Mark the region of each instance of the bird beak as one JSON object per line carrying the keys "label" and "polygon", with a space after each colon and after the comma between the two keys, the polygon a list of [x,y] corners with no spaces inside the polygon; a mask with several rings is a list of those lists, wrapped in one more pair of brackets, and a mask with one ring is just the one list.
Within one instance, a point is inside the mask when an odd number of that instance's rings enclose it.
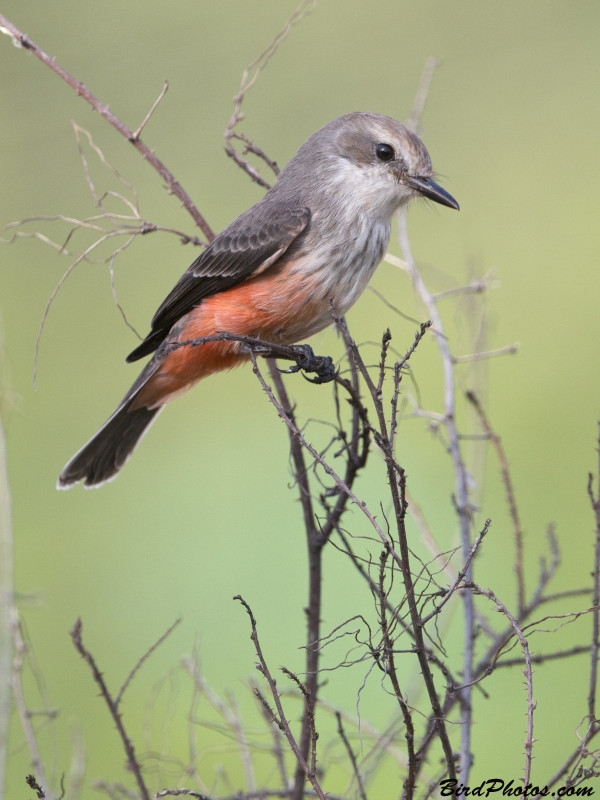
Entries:
{"label": "bird beak", "polygon": [[411,177],[405,178],[405,182],[423,196],[436,202],[454,209],[459,210],[459,204],[449,193],[438,184],[430,178],[422,177]]}

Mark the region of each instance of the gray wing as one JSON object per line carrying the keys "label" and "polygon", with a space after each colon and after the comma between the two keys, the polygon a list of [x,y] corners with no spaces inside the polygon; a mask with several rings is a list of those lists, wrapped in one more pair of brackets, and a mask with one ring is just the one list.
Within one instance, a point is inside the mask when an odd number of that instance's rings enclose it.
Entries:
{"label": "gray wing", "polygon": [[126,362],[133,362],[155,351],[167,336],[173,325],[208,297],[232,287],[270,266],[281,256],[308,226],[311,214],[309,209],[299,204],[284,206],[263,200],[243,214],[222,232],[191,265],[161,305],[152,319],[151,330],[146,339],[127,357]]}

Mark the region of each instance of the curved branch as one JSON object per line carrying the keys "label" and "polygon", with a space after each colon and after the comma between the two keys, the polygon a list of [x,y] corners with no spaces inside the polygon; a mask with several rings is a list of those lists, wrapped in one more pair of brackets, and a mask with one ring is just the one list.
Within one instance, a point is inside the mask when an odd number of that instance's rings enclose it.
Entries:
{"label": "curved branch", "polygon": [[76,79],[34,43],[27,35],[22,32],[0,13],[0,32],[12,37],[16,46],[24,48],[28,50],[53,71],[66,83],[73,88],[78,95],[82,97],[127,140],[133,145],[161,176],[166,183],[168,192],[177,196],[195,222],[209,240],[214,239],[214,233],[187,193],[176,178],[151,149],[140,140],[138,134],[140,129],[134,132],[112,113],[107,106],[101,103],[87,88],[84,84]]}

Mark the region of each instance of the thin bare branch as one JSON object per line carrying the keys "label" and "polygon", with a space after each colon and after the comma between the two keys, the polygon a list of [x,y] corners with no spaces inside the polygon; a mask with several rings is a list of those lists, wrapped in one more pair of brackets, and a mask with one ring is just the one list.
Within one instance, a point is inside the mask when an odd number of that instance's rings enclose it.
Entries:
{"label": "thin bare branch", "polygon": [[31,52],[41,61],[52,70],[80,96],[84,99],[126,139],[133,145],[161,176],[166,183],[168,192],[177,196],[209,241],[214,238],[214,233],[187,193],[173,175],[151,149],[146,146],[140,139],[136,139],[133,131],[129,128],[110,111],[108,106],[101,103],[87,88],[84,84],[73,77],[54,60],[38,47],[27,35],[22,32],[0,13],[0,31],[12,37],[15,43]]}
{"label": "thin bare branch", "polygon": [[517,593],[518,613],[520,617],[524,610],[526,602],[524,570],[523,534],[507,458],[499,436],[494,431],[484,410],[475,393],[470,391],[465,394],[468,400],[474,408],[478,416],[481,425],[493,444],[501,469],[501,474],[513,527],[513,533],[515,545],[515,555],[514,570],[517,580]]}
{"label": "thin bare branch", "polygon": [[361,800],[367,800],[367,797],[357,762],[356,757],[344,730],[341,712],[334,712],[337,720],[337,731],[343,743],[352,765],[354,776],[356,780]]}
{"label": "thin bare branch", "polygon": [[453,363],[456,364],[474,362],[517,353],[520,347],[520,343],[514,343],[514,344],[493,350],[474,353],[461,356],[452,356]]}
{"label": "thin bare branch", "polygon": [[[565,650],[542,654],[531,655],[531,664],[541,664],[549,661],[572,657],[572,656],[589,653],[591,649],[590,645],[572,647]],[[495,668],[518,666],[524,664],[524,657],[519,658],[505,659],[500,659],[495,664]]]}
{"label": "thin bare branch", "polygon": [[130,672],[120,689],[114,701],[115,708],[118,708],[125,692],[138,672],[151,655],[155,652],[181,622],[181,618],[178,618],[139,659]]}
{"label": "thin bare branch", "polygon": [[454,583],[443,597],[440,603],[436,605],[433,611],[425,617],[420,620],[423,626],[440,612],[443,607],[451,598],[454,593],[460,586],[466,575],[469,570],[470,565],[491,525],[491,519],[487,518],[483,528],[473,545],[466,560],[458,574]]}
{"label": "thin bare branch", "polygon": [[71,637],[77,651],[86,662],[90,668],[93,678],[99,689],[119,734],[124,749],[127,757],[127,767],[134,774],[142,800],[150,800],[150,794],[142,774],[141,766],[136,756],[133,742],[128,736],[124,727],[122,716],[119,712],[117,704],[113,698],[91,653],[84,647],[82,639],[82,624],[79,618],[71,632]]}
{"label": "thin bare branch", "polygon": [[496,596],[491,590],[484,590],[472,583],[473,590],[478,594],[486,597],[492,601],[500,612],[506,616],[521,646],[525,663],[524,675],[526,680],[527,694],[527,735],[524,743],[525,749],[525,762],[523,784],[525,786],[530,783],[533,745],[534,741],[533,735],[534,715],[535,706],[533,695],[532,663],[528,643],[517,620],[508,609]]}
{"label": "thin bare branch", "polygon": [[[287,21],[282,29],[274,38],[268,46],[243,72],[239,91],[233,98],[234,110],[224,133],[226,153],[252,180],[267,190],[272,187],[243,156],[250,152],[258,156],[277,175],[279,171],[278,165],[247,137],[234,131],[244,117],[241,108],[246,95],[254,86],[260,75],[283,42],[289,35],[294,27],[316,8],[316,0],[303,0]],[[233,138],[245,143],[245,148],[241,156],[232,145]]]}
{"label": "thin bare branch", "polygon": [[24,696],[21,678],[25,656],[27,652],[27,646],[22,636],[17,608],[11,607],[10,626],[13,642],[14,657],[9,684],[12,691],[16,711],[25,736],[31,760],[31,764],[37,780],[45,793],[46,800],[51,800],[49,792],[49,786],[31,718]]}
{"label": "thin bare branch", "polygon": [[237,595],[233,598],[238,600],[244,607],[250,619],[252,632],[251,636],[259,661],[257,667],[268,683],[278,714],[277,720],[296,758],[303,768],[306,776],[320,800],[326,800],[326,796],[323,791],[315,774],[310,768],[303,756],[290,728],[282,706],[276,683],[266,663],[258,637],[256,622],[250,607],[241,596]]}
{"label": "thin bare branch", "polygon": [[473,281],[466,285],[457,287],[436,293],[431,295],[435,303],[447,299],[473,294],[480,294],[486,292],[490,289],[498,287],[498,283],[495,279],[494,272],[488,272],[484,277]]}
{"label": "thin bare branch", "polygon": [[[455,388],[454,365],[439,313],[435,303],[419,272],[413,256],[408,234],[406,212],[398,214],[400,246],[417,294],[423,303],[432,322],[432,332],[436,339],[442,360],[444,380],[444,424],[449,438],[449,450],[452,460],[455,475],[456,497],[456,508],[459,520],[463,563],[467,561],[471,548],[470,534],[471,518],[467,473],[460,446],[460,441],[455,419]],[[474,641],[475,627],[475,610],[471,592],[467,590],[462,593],[464,616],[463,678],[466,687],[461,697],[461,737],[460,782],[467,786],[472,762],[471,745],[472,712],[470,684],[473,678]],[[467,582],[472,579],[470,563],[466,576]]]}
{"label": "thin bare branch", "polygon": [[441,62],[437,57],[430,56],[425,63],[418,89],[413,103],[413,107],[409,118],[405,125],[412,131],[418,134],[420,126],[420,122],[425,106],[434,74],[437,68],[440,66]]}
{"label": "thin bare branch", "polygon": [[164,86],[161,92],[156,100],[150,109],[148,113],[140,125],[133,134],[133,140],[134,142],[139,140],[141,133],[143,129],[150,119],[156,110],[158,106],[164,97],[169,87],[168,81],[165,81]]}
{"label": "thin bare branch", "polygon": [[[11,672],[13,665],[13,641],[12,620],[14,600],[12,508],[6,453],[6,443],[3,424],[0,417],[0,797],[2,797],[5,785],[8,742],[10,719]],[[0,381],[0,400],[4,399],[4,387]]]}

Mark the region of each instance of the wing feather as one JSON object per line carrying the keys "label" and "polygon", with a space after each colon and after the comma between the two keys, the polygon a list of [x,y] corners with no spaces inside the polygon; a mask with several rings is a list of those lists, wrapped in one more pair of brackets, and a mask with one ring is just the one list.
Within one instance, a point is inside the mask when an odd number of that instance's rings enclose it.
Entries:
{"label": "wing feather", "polygon": [[146,339],[126,358],[127,362],[132,362],[156,350],[167,336],[173,325],[208,297],[232,287],[271,266],[307,228],[310,220],[310,209],[299,204],[282,205],[263,201],[242,215],[222,232],[191,265],[161,305],[152,319],[151,330]]}

